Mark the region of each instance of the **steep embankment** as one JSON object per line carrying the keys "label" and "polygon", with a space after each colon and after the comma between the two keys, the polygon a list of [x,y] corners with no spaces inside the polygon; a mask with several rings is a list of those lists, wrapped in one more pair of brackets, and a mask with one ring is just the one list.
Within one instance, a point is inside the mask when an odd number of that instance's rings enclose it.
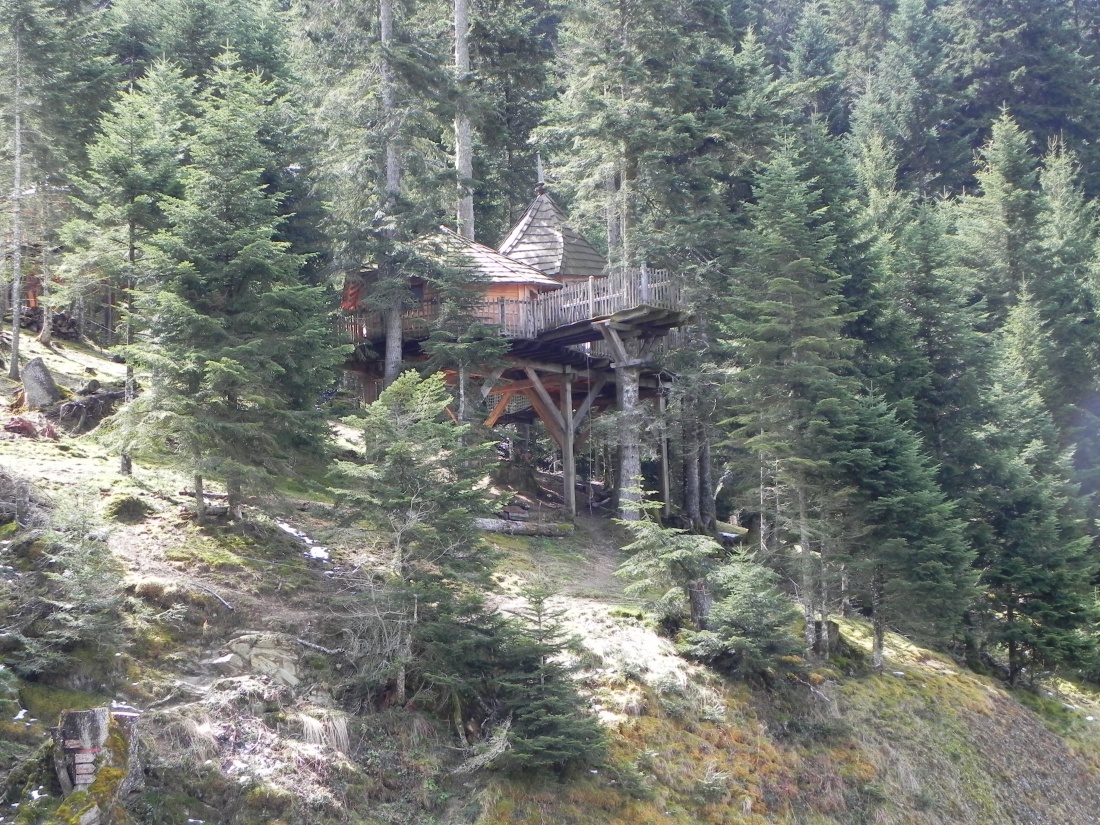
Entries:
{"label": "steep embankment", "polygon": [[[585,518],[567,539],[488,537],[498,552],[493,603],[505,612],[519,607],[521,585],[538,577],[559,587],[555,602],[581,641],[580,680],[609,736],[608,764],[566,783],[509,781],[487,768],[457,773],[485,744],[463,751],[450,721],[411,702],[400,710],[356,687],[369,682],[370,651],[384,645],[364,580],[379,561],[370,533],[339,521],[320,487],[252,501],[247,525],[219,523],[200,528],[188,516],[184,482],[167,471],[138,467],[129,480],[115,474],[115,460],[88,438],[33,439],[12,434],[0,441],[0,466],[7,479],[24,478],[38,490],[20,505],[58,522],[84,554],[82,561],[53,548],[47,535],[0,535],[4,585],[4,670],[0,672],[0,768],[8,777],[2,823],[54,822],[58,789],[42,761],[31,759],[61,709],[122,701],[141,708],[147,785],[126,804],[132,821],[151,825],[317,823],[616,823],[798,823],[806,825],[1100,823],[1099,701],[1064,684],[1049,685],[1058,695],[1020,696],[941,657],[891,636],[886,673],[874,675],[861,666],[869,641],[863,624],[843,623],[848,653],[770,691],[754,690],[684,661],[648,624],[615,575],[620,541],[609,521]],[[27,636],[65,628],[83,633],[76,645],[61,646],[47,667],[13,633],[29,606],[10,597],[28,592],[28,580],[91,560],[100,565],[88,582],[57,573],[55,595]],[[50,359],[69,387],[118,367],[71,347]],[[23,494],[11,483],[3,490],[13,500]],[[80,625],[94,607],[105,614]]]}

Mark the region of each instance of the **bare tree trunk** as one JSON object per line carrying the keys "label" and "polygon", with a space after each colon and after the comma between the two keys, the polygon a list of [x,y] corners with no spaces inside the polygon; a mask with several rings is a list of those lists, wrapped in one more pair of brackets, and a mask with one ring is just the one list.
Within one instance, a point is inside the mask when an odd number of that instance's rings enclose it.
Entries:
{"label": "bare tree trunk", "polygon": [[702,514],[700,506],[700,455],[697,428],[692,413],[686,411],[682,426],[684,433],[684,468],[685,482],[684,491],[685,513],[689,520],[692,529],[699,530],[702,525]]}
{"label": "bare tree trunk", "polygon": [[240,521],[243,517],[243,505],[242,484],[240,475],[235,472],[231,472],[226,481],[227,493],[227,506],[229,519]]}
{"label": "bare tree trunk", "polygon": [[201,473],[196,472],[194,475],[194,494],[196,510],[196,521],[201,524],[205,521],[206,511],[204,493],[204,480]]}
{"label": "bare tree trunk", "polygon": [[42,315],[42,325],[37,339],[39,343],[49,346],[52,342],[52,309],[50,305],[50,285],[51,279],[49,251],[49,244],[47,236],[50,220],[49,200],[46,191],[40,191],[42,248],[41,255],[41,275],[42,291],[41,295]]}
{"label": "bare tree trunk", "polygon": [[22,238],[20,221],[21,217],[22,185],[22,79],[21,48],[19,32],[17,28],[14,33],[13,143],[12,235],[12,285],[11,304],[13,321],[12,326],[11,357],[8,374],[9,378],[16,381],[20,380],[19,354],[22,313],[22,283],[21,260]]}
{"label": "bare tree trunk", "polygon": [[[401,185],[401,168],[397,134],[395,84],[391,62],[387,52],[394,40],[393,0],[380,0],[380,41],[383,51],[381,73],[382,110],[384,127],[387,131],[385,150],[386,213],[392,213],[395,208]],[[402,324],[403,296],[395,298],[386,312],[386,335],[383,384],[387,387],[400,375],[402,356]],[[393,271],[389,265],[383,267],[383,276],[395,280],[401,278],[401,273]]]}
{"label": "bare tree trunk", "polygon": [[804,489],[800,486],[797,493],[799,514],[801,587],[800,597],[804,614],[804,635],[807,651],[811,653],[815,645],[816,638],[814,601],[815,597],[813,562],[812,555],[810,551],[810,535]]}
{"label": "bare tree trunk", "polygon": [[386,312],[386,341],[384,359],[383,385],[388,388],[400,374],[402,363],[402,315],[404,303],[399,297]]}
{"label": "bare tree trunk", "polygon": [[714,484],[714,479],[710,438],[705,426],[700,429],[701,441],[699,462],[701,519],[704,532],[712,533],[716,529],[717,517]]}
{"label": "bare tree trunk", "polygon": [[876,570],[873,578],[871,599],[872,603],[872,619],[873,633],[872,666],[875,671],[882,671],[884,664],[884,652],[885,616],[882,608],[883,596],[883,584],[880,571]]}
{"label": "bare tree trunk", "polygon": [[620,367],[617,371],[622,390],[622,419],[623,423],[621,432],[622,460],[620,471],[620,488],[619,508],[620,516],[623,520],[632,521],[641,519],[642,486],[641,457],[641,436],[638,416],[640,368],[632,366]]}
{"label": "bare tree trunk", "polygon": [[759,454],[759,470],[758,505],[759,509],[758,522],[759,535],[758,540],[758,550],[760,554],[760,560],[766,558],[768,546],[767,536],[768,524],[765,516],[766,505],[765,465],[764,458],[764,454]]}
{"label": "bare tree trunk", "polygon": [[455,77],[459,92],[455,120],[456,146],[456,170],[458,179],[457,218],[459,235],[471,240],[475,239],[475,229],[472,187],[473,171],[472,148],[472,127],[467,110],[466,92],[471,66],[468,41],[469,21],[469,0],[454,0],[455,49]]}
{"label": "bare tree trunk", "polygon": [[[124,333],[126,346],[131,346],[134,341],[133,317],[135,305],[134,291],[136,287],[134,269],[137,257],[136,236],[136,222],[131,218],[128,223],[128,245],[127,258],[129,266],[126,276],[126,296],[125,300],[126,312]],[[127,353],[124,389],[124,404],[133,401],[135,394],[135,380],[133,366]],[[128,447],[123,449],[120,458],[120,474],[127,476],[132,475],[132,456]]]}

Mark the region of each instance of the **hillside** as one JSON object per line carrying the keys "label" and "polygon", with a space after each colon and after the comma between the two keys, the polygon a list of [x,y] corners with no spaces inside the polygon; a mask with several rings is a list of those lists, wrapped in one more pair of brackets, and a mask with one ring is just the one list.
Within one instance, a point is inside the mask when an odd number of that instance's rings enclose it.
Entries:
{"label": "hillside", "polygon": [[[0,555],[5,581],[4,669],[0,673],[0,768],[5,776],[3,823],[60,823],[58,786],[39,749],[61,710],[120,702],[139,708],[145,787],[125,800],[127,821],[151,825],[319,823],[560,823],[801,823],[808,825],[871,823],[1100,823],[1100,695],[1050,680],[1038,693],[1006,692],[995,680],[963,670],[956,662],[889,635],[884,673],[868,670],[869,628],[859,621],[841,622],[845,654],[769,689],[728,681],[679,657],[613,575],[623,540],[609,520],[581,517],[573,534],[561,539],[487,536],[498,552],[491,603],[504,613],[519,606],[522,585],[536,578],[553,583],[568,627],[580,637],[578,680],[609,738],[607,763],[566,781],[509,779],[488,767],[470,769],[485,746],[479,731],[466,731],[471,748],[462,748],[445,714],[410,701],[403,709],[356,693],[351,649],[371,640],[357,637],[354,604],[345,599],[349,572],[370,569],[370,537],[340,521],[323,488],[300,487],[250,499],[245,523],[194,524],[184,482],[165,469],[137,467],[129,480],[116,475],[115,459],[86,435],[36,439],[4,433],[0,456],[7,503],[18,478],[31,484],[26,512],[63,514],[92,545],[105,547],[99,575],[79,593],[59,585],[73,600],[56,608],[71,617],[101,601],[111,613],[35,678],[18,679],[12,665],[26,660],[26,649],[10,641],[13,618],[25,605],[9,603],[21,580],[43,564],[44,542],[0,525]],[[119,368],[92,350],[70,344],[52,352],[31,344],[72,390],[93,370],[106,385]]]}

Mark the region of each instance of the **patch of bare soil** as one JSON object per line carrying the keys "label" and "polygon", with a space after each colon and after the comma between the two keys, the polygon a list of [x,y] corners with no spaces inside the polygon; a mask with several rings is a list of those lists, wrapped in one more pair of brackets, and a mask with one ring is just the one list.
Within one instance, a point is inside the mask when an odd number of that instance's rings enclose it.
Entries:
{"label": "patch of bare soil", "polygon": [[576,533],[572,540],[581,550],[582,556],[569,570],[570,578],[562,584],[562,594],[589,598],[597,601],[618,602],[626,600],[623,591],[626,582],[614,574],[623,560],[621,548],[623,540],[615,526],[607,518],[579,516],[576,520]]}

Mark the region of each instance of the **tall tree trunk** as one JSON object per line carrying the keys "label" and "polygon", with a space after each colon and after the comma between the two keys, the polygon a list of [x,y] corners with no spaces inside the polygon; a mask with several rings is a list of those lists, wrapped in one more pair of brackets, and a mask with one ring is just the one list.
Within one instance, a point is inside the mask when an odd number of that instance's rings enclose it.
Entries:
{"label": "tall tree trunk", "polygon": [[[401,187],[401,170],[396,112],[395,83],[393,69],[388,52],[394,41],[394,13],[393,0],[380,0],[380,41],[383,52],[381,71],[382,112],[386,138],[384,158],[386,197],[385,211],[389,216],[394,212]],[[394,300],[386,311],[386,334],[383,383],[387,388],[400,374],[402,356],[402,328],[401,317],[404,303],[402,295]],[[403,277],[387,262],[380,272],[381,276],[395,281]],[[394,288],[400,292],[400,285],[394,284]]]}
{"label": "tall tree trunk", "polygon": [[882,609],[884,598],[882,575],[880,570],[876,570],[873,577],[871,598],[872,604],[872,622],[873,634],[872,657],[872,666],[875,671],[882,671],[884,664],[884,639],[886,626],[884,613]]}
{"label": "tall tree trunk", "polygon": [[704,532],[713,533],[717,526],[717,519],[711,446],[709,434],[705,425],[700,428],[700,458],[699,462],[700,488],[700,505],[702,524]]}
{"label": "tall tree trunk", "polygon": [[759,536],[758,541],[758,550],[761,560],[767,557],[768,541],[767,532],[769,528],[766,516],[766,499],[765,468],[764,454],[758,454],[759,460],[758,505],[759,510],[758,521]]}
{"label": "tall tree trunk", "polygon": [[685,417],[682,423],[684,452],[684,492],[685,514],[690,521],[691,529],[698,530],[702,527],[702,514],[700,506],[700,457],[698,432],[692,411],[685,411]]}
{"label": "tall tree trunk", "polygon": [[49,242],[47,236],[51,220],[49,205],[49,199],[43,187],[40,193],[42,246],[41,257],[41,289],[42,325],[37,339],[39,343],[49,346],[52,342],[52,309],[50,303],[50,289],[51,279]]}
{"label": "tall tree trunk", "polygon": [[399,297],[385,313],[386,327],[383,383],[384,387],[389,387],[400,374],[402,363],[403,328],[402,317],[404,301]]}
{"label": "tall tree trunk", "polygon": [[455,76],[458,92],[455,122],[456,169],[458,180],[457,215],[458,231],[460,235],[471,240],[475,239],[475,231],[472,186],[473,172],[472,145],[472,127],[468,113],[467,88],[471,66],[468,41],[469,23],[469,0],[454,0],[455,49]]}
{"label": "tall tree trunk", "polygon": [[20,32],[16,29],[14,35],[13,141],[12,237],[12,292],[11,296],[12,324],[11,357],[8,374],[10,379],[20,381],[19,352],[23,301],[22,290],[21,253],[22,249],[21,218],[22,184],[22,74]]}
{"label": "tall tree trunk", "polygon": [[[133,317],[135,305],[134,292],[136,288],[134,269],[137,257],[136,234],[136,222],[131,218],[128,222],[128,245],[127,254],[128,268],[125,280],[126,288],[125,304],[126,314],[124,329],[125,343],[128,347],[134,343],[134,334]],[[133,367],[127,353],[124,386],[124,404],[133,401],[135,394],[135,379]],[[125,476],[132,475],[132,454],[126,446],[121,453],[119,472]]]}
{"label": "tall tree trunk", "polygon": [[620,472],[620,489],[619,508],[620,516],[623,520],[632,521],[641,519],[642,486],[641,457],[641,437],[639,421],[639,388],[640,368],[633,366],[618,368],[618,378],[622,388],[622,419],[623,423],[621,433],[622,457]]}
{"label": "tall tree trunk", "polygon": [[800,484],[797,492],[800,545],[801,600],[804,614],[804,637],[808,654],[813,651],[816,639],[815,616],[814,604],[815,600],[815,581],[812,555],[810,551],[810,534],[804,489]]}

